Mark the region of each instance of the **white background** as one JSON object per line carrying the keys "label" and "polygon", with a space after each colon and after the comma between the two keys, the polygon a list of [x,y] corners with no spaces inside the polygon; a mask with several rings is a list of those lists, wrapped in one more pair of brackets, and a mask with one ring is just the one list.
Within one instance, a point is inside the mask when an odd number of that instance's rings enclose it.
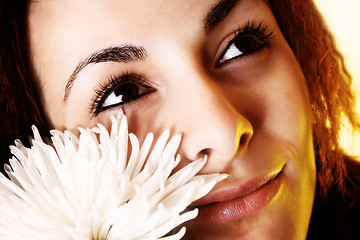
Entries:
{"label": "white background", "polygon": [[[322,12],[327,22],[329,27],[333,32],[335,34],[338,46],[345,56],[347,67],[353,77],[354,83],[354,88],[357,94],[358,98],[357,110],[360,114],[360,39],[360,0],[315,0],[315,1]],[[341,136],[343,146],[349,153],[359,155],[360,157],[360,135],[352,136],[348,133],[344,132]]]}

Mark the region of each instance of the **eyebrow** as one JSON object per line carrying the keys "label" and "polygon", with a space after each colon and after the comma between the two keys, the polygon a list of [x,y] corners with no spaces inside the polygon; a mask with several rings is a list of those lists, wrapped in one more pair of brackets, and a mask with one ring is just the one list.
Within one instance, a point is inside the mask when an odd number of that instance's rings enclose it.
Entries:
{"label": "eyebrow", "polygon": [[208,13],[203,22],[204,22],[204,28],[206,32],[207,33],[208,33],[224,20],[231,11],[241,0],[222,0],[215,4],[212,8]]}
{"label": "eyebrow", "polygon": [[139,46],[129,45],[123,45],[119,46],[111,47],[102,49],[93,53],[88,57],[79,63],[69,78],[65,87],[65,91],[63,99],[65,101],[67,100],[75,81],[81,71],[86,67],[91,64],[110,62],[127,63],[135,61],[139,61],[145,59],[147,55],[146,51],[143,47]]}

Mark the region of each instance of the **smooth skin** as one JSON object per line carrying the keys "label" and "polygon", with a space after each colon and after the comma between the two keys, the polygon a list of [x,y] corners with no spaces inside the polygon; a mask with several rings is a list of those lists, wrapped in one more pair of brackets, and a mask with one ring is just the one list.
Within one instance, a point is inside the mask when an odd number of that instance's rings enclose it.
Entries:
{"label": "smooth skin", "polygon": [[[167,128],[173,133],[180,133],[184,136],[179,151],[182,156],[182,166],[207,154],[208,161],[202,173],[220,172],[229,174],[229,178],[216,186],[213,192],[283,169],[283,181],[279,192],[272,202],[260,211],[250,216],[236,220],[207,223],[196,220],[189,222],[185,239],[280,239],[296,240],[305,239],[310,218],[315,191],[316,173],[312,134],[312,113],[304,77],[297,61],[283,36],[267,3],[260,0],[243,0],[236,3],[222,20],[209,29],[204,28],[204,19],[219,1],[213,0],[202,1],[194,0],[181,1],[145,0],[40,0],[31,2],[28,21],[30,45],[33,67],[41,87],[44,107],[53,128],[75,130],[77,126],[90,127],[100,122],[108,125],[109,115],[117,115],[121,110],[128,116],[130,130],[142,139],[150,131],[157,135]],[[250,24],[259,25],[272,35],[265,46],[248,55],[229,45],[239,30]],[[95,62],[79,65],[95,54],[112,47],[124,48],[124,46],[133,46],[142,51],[136,58]],[[109,84],[110,80],[127,74],[136,79],[118,89],[122,96],[112,95],[113,91],[108,91],[101,99],[95,91]],[[95,99],[101,107],[95,112],[93,104]],[[250,36],[251,40],[260,40]]]}

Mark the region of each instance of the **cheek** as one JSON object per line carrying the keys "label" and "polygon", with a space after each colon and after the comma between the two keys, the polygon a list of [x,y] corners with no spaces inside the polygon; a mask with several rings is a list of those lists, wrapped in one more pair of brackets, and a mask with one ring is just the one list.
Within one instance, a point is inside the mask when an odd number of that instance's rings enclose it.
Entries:
{"label": "cheek", "polygon": [[[279,38],[280,40],[271,49],[268,53],[266,58],[251,71],[249,71],[245,77],[251,80],[250,87],[243,92],[246,97],[242,98],[242,102],[247,102],[246,113],[248,113],[256,128],[271,133],[279,138],[287,139],[294,145],[299,147],[303,146],[307,146],[309,141],[311,142],[312,130],[312,111],[310,103],[305,79],[301,69],[295,57],[286,42],[283,38]],[[245,104],[239,104],[240,107]]]}
{"label": "cheek", "polygon": [[294,145],[299,147],[308,145],[307,143],[311,141],[312,131],[312,117],[311,108],[303,75],[297,64],[289,61],[289,62],[282,64],[283,68],[281,68],[270,76],[273,80],[266,93],[266,104],[265,104],[267,111],[265,115],[267,116],[264,124],[268,129],[276,134],[292,141]]}
{"label": "cheek", "polygon": [[246,79],[245,84],[241,83],[237,86],[231,85],[223,89],[225,93],[232,105],[250,121],[255,131],[266,131],[281,138],[289,139],[296,145],[302,145],[307,138],[312,135],[312,114],[305,81],[302,72],[295,59],[287,58],[282,59],[275,56],[259,67],[256,67],[255,71],[249,71],[245,74],[240,73],[237,77],[243,80]]}
{"label": "cheek", "polygon": [[[299,182],[313,185],[315,181],[315,162],[312,135],[312,127],[313,123],[311,106],[308,95],[306,82],[301,69],[291,51],[285,43],[268,54],[266,60],[256,65],[256,68],[251,68],[247,71],[236,71],[239,73],[236,77],[244,82],[237,87],[229,86],[224,90],[232,104],[240,112],[250,121],[254,129],[254,135],[252,141],[258,147],[259,151],[267,152],[263,146],[275,143],[282,145],[291,146],[296,154],[296,158],[293,158],[288,165],[291,172],[292,183],[300,188]],[[306,180],[301,179],[301,176],[308,176]]]}
{"label": "cheek", "polygon": [[[314,150],[312,134],[313,130],[313,123],[312,112],[305,79],[299,65],[294,57],[288,49],[288,54],[275,55],[277,61],[273,62],[282,67],[276,67],[269,65],[270,69],[276,69],[267,73],[268,82],[263,92],[264,117],[260,129],[277,139],[279,139],[294,147],[296,157],[288,163],[288,172],[289,184],[295,196],[297,191],[303,193],[303,198],[308,200],[307,202],[310,206],[313,193],[311,189],[315,190],[316,172]],[[297,202],[296,198],[288,201]],[[305,194],[309,194],[306,198]]]}

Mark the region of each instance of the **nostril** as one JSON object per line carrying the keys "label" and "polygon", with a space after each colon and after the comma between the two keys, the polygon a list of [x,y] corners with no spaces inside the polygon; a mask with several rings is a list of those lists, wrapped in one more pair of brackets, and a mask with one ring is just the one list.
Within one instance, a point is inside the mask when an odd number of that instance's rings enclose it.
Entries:
{"label": "nostril", "polygon": [[209,159],[210,153],[211,155],[212,149],[210,148],[206,148],[202,150],[198,153],[197,158],[197,159],[202,158],[204,158],[206,155]]}
{"label": "nostril", "polygon": [[251,134],[243,134],[240,139],[239,144],[241,148],[246,147],[248,144],[251,138]]}

